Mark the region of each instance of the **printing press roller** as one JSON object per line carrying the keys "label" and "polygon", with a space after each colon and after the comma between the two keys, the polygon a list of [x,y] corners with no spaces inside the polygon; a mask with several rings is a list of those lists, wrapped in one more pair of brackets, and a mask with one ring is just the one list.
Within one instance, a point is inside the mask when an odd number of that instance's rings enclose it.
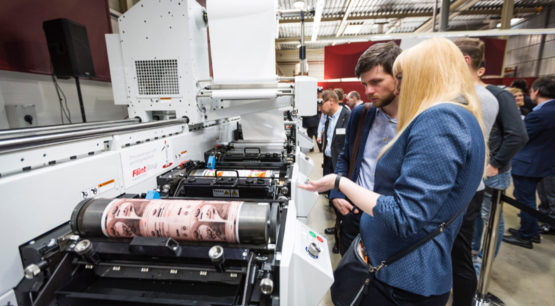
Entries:
{"label": "printing press roller", "polygon": [[214,242],[224,242],[232,244],[244,243],[249,244],[266,244],[270,239],[275,242],[275,229],[277,222],[277,217],[269,202],[257,203],[253,202],[231,201],[196,200],[152,200],[119,198],[117,199],[89,199],[81,201],[73,211],[70,223],[73,232],[83,237],[131,238],[136,236],[172,238],[179,241]]}

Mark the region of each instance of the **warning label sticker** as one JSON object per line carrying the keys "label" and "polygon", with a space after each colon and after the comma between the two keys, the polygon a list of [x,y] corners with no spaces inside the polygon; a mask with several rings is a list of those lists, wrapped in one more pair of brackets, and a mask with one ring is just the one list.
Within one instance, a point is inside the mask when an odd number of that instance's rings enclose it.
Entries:
{"label": "warning label sticker", "polygon": [[212,189],[213,196],[216,197],[239,197],[239,190],[237,189]]}

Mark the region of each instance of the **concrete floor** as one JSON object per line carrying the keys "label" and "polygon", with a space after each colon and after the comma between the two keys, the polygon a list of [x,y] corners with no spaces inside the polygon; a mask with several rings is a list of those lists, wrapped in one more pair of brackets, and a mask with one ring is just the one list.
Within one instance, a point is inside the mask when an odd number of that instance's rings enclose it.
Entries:
{"label": "concrete floor", "polygon": [[[491,278],[489,284],[489,291],[500,298],[507,306],[518,305],[555,305],[555,235],[543,235],[540,244],[535,244],[532,250],[502,243],[498,255],[493,264]],[[333,210],[328,205],[328,201],[324,196],[320,196],[316,204],[308,217],[308,225],[318,232],[323,233],[325,228],[333,226],[335,218]],[[510,227],[518,228],[519,223],[518,210],[510,205],[504,205],[505,230]],[[311,179],[316,179],[322,177],[322,153],[308,153],[314,162],[315,166],[311,174]],[[327,235],[332,263],[334,270],[341,257],[331,252],[331,248],[333,244],[333,236]],[[333,305],[328,291],[326,296],[319,305]],[[512,196],[512,185],[506,193]]]}

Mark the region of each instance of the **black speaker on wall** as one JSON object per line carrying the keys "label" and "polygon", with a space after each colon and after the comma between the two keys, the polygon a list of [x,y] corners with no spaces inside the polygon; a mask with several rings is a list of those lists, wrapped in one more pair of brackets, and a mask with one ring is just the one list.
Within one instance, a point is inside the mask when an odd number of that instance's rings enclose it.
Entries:
{"label": "black speaker on wall", "polygon": [[54,74],[59,77],[94,77],[95,73],[87,33],[85,26],[79,24],[64,18],[43,22],[43,27],[46,37],[51,60],[54,70]]}

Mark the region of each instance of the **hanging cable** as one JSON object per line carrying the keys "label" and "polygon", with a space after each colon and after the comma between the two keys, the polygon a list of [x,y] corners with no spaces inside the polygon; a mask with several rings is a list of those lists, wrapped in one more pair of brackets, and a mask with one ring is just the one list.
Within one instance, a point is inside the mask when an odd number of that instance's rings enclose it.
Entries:
{"label": "hanging cable", "polygon": [[71,118],[71,114],[69,108],[67,104],[67,98],[61,87],[57,81],[57,79],[53,73],[51,76],[55,87],[59,102],[60,110],[60,115],[62,123],[63,124],[65,123],[64,118],[65,117],[70,124],[72,123]]}

